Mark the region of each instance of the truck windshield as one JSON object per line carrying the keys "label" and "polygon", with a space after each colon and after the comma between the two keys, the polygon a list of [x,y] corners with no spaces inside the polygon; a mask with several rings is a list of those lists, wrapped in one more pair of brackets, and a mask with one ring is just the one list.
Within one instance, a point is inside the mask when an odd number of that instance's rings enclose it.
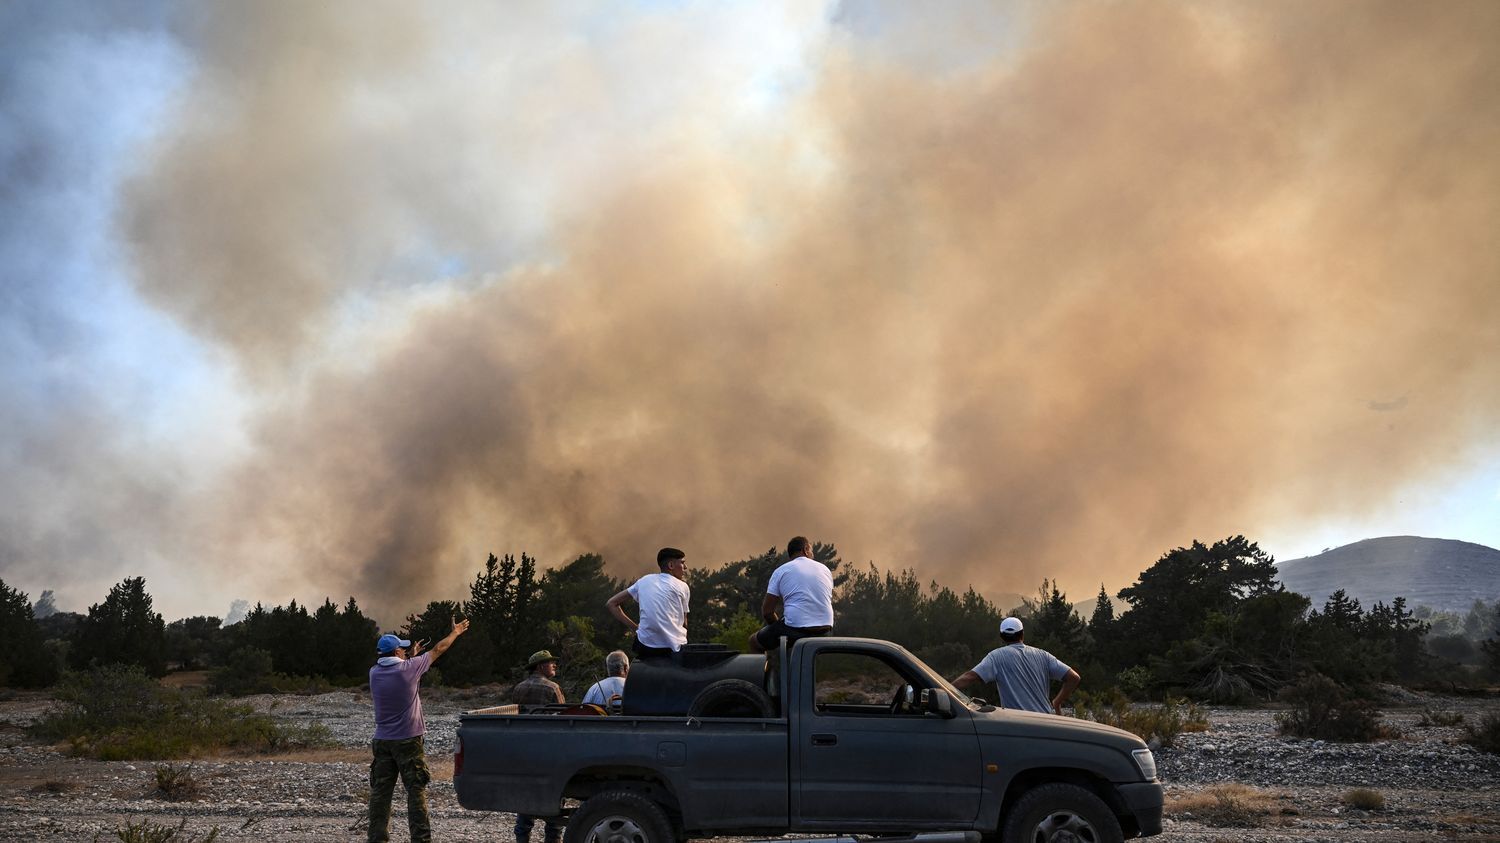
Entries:
{"label": "truck windshield", "polygon": [[960,702],[967,707],[973,708],[974,704],[973,700],[949,682],[947,679],[937,675],[936,678],[942,688],[948,692],[952,698]]}
{"label": "truck windshield", "polygon": [[974,700],[958,689],[937,671],[903,647],[902,651],[914,662],[921,667],[931,681],[935,682],[937,686],[948,692],[951,697],[969,708],[975,708]]}

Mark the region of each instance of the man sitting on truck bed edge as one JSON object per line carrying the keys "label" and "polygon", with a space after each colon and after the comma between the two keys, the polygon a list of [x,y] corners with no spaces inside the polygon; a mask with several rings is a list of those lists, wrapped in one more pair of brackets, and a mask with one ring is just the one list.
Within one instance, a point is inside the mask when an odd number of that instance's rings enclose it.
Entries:
{"label": "man sitting on truck bed edge", "polygon": [[[686,616],[689,610],[690,590],[685,581],[685,553],[677,548],[665,547],[658,552],[657,563],[661,571],[641,577],[635,584],[611,597],[605,604],[610,613],[635,634],[632,648],[638,658],[669,656],[687,643]],[[622,605],[626,599],[634,600],[640,607],[640,619],[638,623],[625,614]]]}
{"label": "man sitting on truck bed edge", "polygon": [[[789,541],[787,548],[788,561],[777,568],[771,576],[762,608],[762,616],[767,625],[752,635],[748,642],[751,653],[763,653],[776,650],[778,639],[786,636],[788,645],[802,638],[825,635],[831,631],[833,622],[832,595],[833,584],[831,571],[826,565],[813,559],[811,544],[807,538],[798,535]],[[776,608],[779,602],[782,606],[782,617],[777,617]]]}

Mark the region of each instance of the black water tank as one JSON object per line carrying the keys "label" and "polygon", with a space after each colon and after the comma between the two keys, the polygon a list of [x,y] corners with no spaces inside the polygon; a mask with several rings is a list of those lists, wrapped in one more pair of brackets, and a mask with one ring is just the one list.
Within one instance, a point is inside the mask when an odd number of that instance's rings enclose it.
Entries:
{"label": "black water tank", "polygon": [[721,644],[688,644],[671,656],[636,660],[632,662],[622,699],[622,714],[630,716],[686,715],[692,702],[706,686],[724,679],[745,680],[764,690],[767,681],[765,656],[740,654]]}

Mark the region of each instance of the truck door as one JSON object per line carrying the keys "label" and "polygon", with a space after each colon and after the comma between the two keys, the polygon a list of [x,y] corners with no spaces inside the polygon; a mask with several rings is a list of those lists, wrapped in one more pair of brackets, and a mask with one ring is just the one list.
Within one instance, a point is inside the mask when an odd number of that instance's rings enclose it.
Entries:
{"label": "truck door", "polygon": [[908,685],[918,692],[930,682],[892,655],[855,648],[845,650],[835,647],[820,648],[800,663],[798,713],[793,730],[793,821],[797,828],[838,830],[952,828],[972,824],[978,814],[982,776],[979,743],[969,711],[959,706],[953,719],[927,713],[904,697]]}

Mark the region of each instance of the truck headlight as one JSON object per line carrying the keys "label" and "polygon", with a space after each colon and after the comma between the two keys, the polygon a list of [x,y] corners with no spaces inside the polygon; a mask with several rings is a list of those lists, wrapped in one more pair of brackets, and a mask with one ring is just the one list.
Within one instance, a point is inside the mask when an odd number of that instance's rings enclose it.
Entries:
{"label": "truck headlight", "polygon": [[1132,752],[1133,757],[1144,779],[1148,781],[1154,781],[1157,776],[1157,771],[1156,764],[1153,753],[1150,749],[1137,749]]}

